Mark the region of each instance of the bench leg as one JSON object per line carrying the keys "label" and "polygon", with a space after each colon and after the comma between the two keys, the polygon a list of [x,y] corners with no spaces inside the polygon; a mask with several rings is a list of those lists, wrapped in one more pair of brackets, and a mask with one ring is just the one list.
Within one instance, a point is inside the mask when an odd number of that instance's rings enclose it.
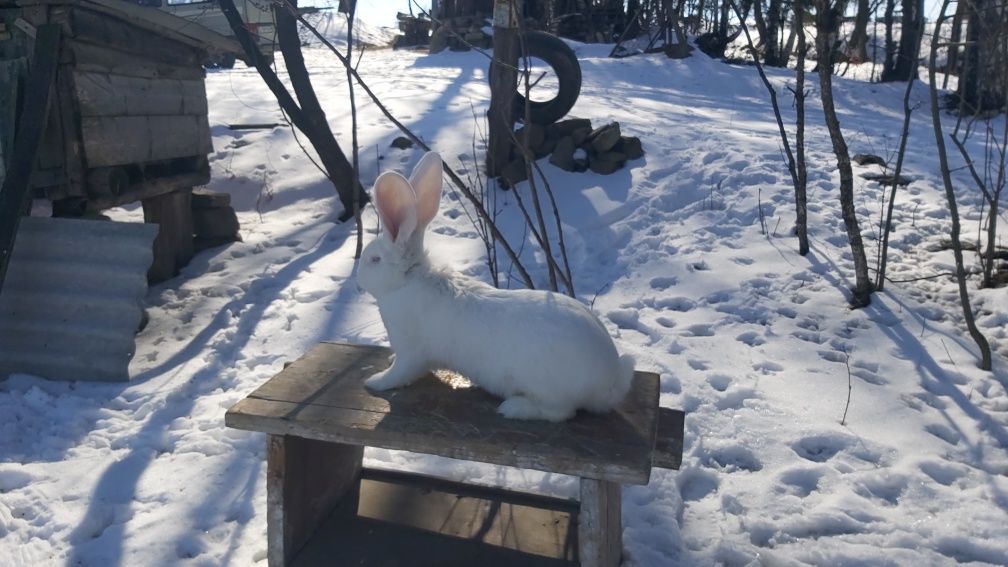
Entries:
{"label": "bench leg", "polygon": [[318,441],[283,435],[269,435],[267,442],[267,515],[268,567],[281,567],[287,564],[308,540],[320,523],[326,519],[339,501],[357,488],[362,464],[363,447]]}
{"label": "bench leg", "polygon": [[579,553],[581,567],[619,567],[622,556],[621,488],[619,483],[581,478],[580,483],[580,509],[578,523]]}

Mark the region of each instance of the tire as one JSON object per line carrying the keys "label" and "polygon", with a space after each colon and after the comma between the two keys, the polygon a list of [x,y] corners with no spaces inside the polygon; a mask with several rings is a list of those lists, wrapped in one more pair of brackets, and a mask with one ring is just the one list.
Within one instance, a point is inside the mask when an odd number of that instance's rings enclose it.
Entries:
{"label": "tire", "polygon": [[[530,57],[535,57],[547,63],[555,72],[559,85],[558,93],[553,99],[546,101],[530,101],[529,109],[531,122],[541,125],[548,125],[557,121],[567,114],[574,105],[579,95],[582,82],[581,69],[575,53],[569,46],[556,36],[542,31],[529,31],[524,34],[524,43]],[[517,120],[524,120],[526,99],[521,92],[516,92],[514,106]]]}

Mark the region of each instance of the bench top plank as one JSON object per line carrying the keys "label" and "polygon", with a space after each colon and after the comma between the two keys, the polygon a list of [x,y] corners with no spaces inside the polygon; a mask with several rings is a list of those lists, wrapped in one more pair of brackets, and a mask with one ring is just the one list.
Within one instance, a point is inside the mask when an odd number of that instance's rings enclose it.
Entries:
{"label": "bench top plank", "polygon": [[630,392],[622,404],[604,416],[580,411],[576,417],[563,423],[503,419],[495,410],[501,400],[476,387],[456,388],[431,375],[403,388],[377,393],[366,390],[362,382],[370,375],[389,366],[390,348],[322,342],[226,412],[226,425],[235,428],[342,443],[416,452],[633,484],[648,483],[658,423],[659,378],[655,373],[637,372]]}

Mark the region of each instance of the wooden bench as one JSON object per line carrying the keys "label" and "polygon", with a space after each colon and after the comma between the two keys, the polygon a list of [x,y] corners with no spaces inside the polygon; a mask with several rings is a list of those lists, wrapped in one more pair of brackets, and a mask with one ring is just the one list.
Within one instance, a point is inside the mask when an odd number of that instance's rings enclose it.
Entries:
{"label": "wooden bench", "polygon": [[[267,462],[267,516],[269,566],[333,562],[333,553],[348,553],[373,531],[408,516],[420,531],[406,531],[406,541],[423,531],[435,532],[464,546],[458,551],[470,560],[453,564],[519,564],[610,566],[619,565],[622,553],[621,488],[624,484],[647,485],[652,467],[677,469],[681,462],[684,414],[658,407],[659,379],[655,373],[637,372],[631,392],[619,408],[603,416],[584,412],[564,423],[506,420],[495,412],[500,400],[475,387],[456,388],[432,375],[402,389],[374,394],[363,387],[364,378],[389,365],[389,348],[323,342],[231,408],[225,416],[228,427],[268,433]],[[414,452],[576,476],[580,478],[580,502],[477,487],[391,471],[375,472],[361,467],[364,446]],[[358,564],[342,554],[339,564],[421,565],[439,563],[429,553],[448,553],[441,544],[413,548],[386,538],[373,541],[362,552],[370,561]],[[374,562],[374,555],[398,546],[399,553],[415,553],[410,549],[425,549],[422,562],[416,555],[400,562]],[[412,482],[421,486],[419,503],[408,503],[403,489]],[[476,542],[506,548],[499,557],[470,547]],[[365,530],[351,523],[353,515],[374,519]],[[528,519],[534,526],[524,531],[515,523]],[[436,520],[422,516],[440,511],[444,516]],[[386,490],[385,495],[368,495],[370,490]]]}

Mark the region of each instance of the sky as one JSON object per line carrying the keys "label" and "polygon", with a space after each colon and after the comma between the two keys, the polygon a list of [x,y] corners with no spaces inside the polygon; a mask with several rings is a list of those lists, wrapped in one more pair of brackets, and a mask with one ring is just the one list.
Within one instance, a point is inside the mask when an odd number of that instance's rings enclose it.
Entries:
{"label": "sky", "polygon": [[[357,15],[364,21],[372,25],[389,26],[396,26],[396,16],[397,12],[409,13],[410,4],[413,0],[357,0]],[[414,0],[425,9],[430,7],[430,0]],[[335,0],[318,2],[320,5],[331,4],[337,4]],[[414,4],[414,14],[418,11]]]}

